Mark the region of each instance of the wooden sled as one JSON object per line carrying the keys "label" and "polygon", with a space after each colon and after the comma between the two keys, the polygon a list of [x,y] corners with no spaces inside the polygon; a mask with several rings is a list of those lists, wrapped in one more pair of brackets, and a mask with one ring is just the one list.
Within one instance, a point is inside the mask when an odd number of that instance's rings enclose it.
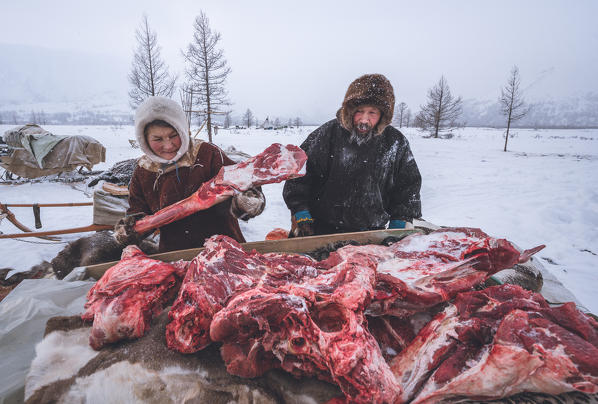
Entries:
{"label": "wooden sled", "polygon": [[105,230],[114,228],[108,225],[98,225],[94,224],[87,226],[59,230],[43,231],[34,231],[29,228],[16,219],[14,213],[10,211],[9,206],[14,207],[32,207],[34,213],[36,224],[36,228],[41,228],[40,211],[40,207],[63,207],[86,206],[92,206],[93,202],[83,202],[79,203],[59,203],[37,204],[0,204],[0,215],[6,218],[24,233],[4,234],[0,234],[0,239],[35,237],[46,240],[57,241],[61,239],[52,236],[62,234],[78,233],[85,232]]}

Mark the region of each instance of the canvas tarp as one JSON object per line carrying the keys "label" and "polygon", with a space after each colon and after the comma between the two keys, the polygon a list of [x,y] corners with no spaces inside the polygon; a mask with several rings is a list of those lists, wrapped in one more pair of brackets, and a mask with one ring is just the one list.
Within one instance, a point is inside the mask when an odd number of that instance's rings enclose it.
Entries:
{"label": "canvas tarp", "polygon": [[105,149],[103,145],[93,138],[86,136],[57,136],[36,125],[26,125],[21,127],[17,127],[6,131],[3,137],[5,141],[13,150],[10,156],[3,156],[0,161],[0,166],[12,173],[24,178],[33,178],[71,171],[79,167],[84,167],[90,170],[94,165],[105,161]]}
{"label": "canvas tarp", "polygon": [[99,225],[115,225],[118,221],[126,215],[126,212],[129,207],[128,200],[128,196],[124,195],[120,196],[111,194],[101,189],[95,189],[93,196],[93,223]]}

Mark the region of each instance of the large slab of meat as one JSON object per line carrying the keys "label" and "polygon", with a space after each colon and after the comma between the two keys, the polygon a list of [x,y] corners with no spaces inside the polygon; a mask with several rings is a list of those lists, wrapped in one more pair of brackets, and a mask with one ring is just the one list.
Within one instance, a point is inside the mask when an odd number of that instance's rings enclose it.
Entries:
{"label": "large slab of meat", "polygon": [[163,309],[164,303],[170,299],[175,291],[174,287],[177,282],[177,275],[182,278],[181,273],[186,273],[186,266],[184,262],[179,262],[171,264],[149,258],[136,246],[132,245],[124,249],[120,262],[106,271],[100,280],[89,290],[82,319],[86,321],[93,321],[92,329],[89,342],[94,349],[99,349],[106,344],[125,339],[133,339],[142,336],[150,325],[152,317]]}
{"label": "large slab of meat", "polygon": [[192,260],[178,295],[169,314],[170,321],[166,331],[166,340],[169,347],[183,353],[193,353],[204,348],[212,342],[209,331],[213,316],[224,307],[232,295],[251,288],[259,283],[267,283],[271,285],[288,282],[289,279],[298,279],[308,276],[315,276],[319,272],[316,268],[317,262],[308,257],[290,254],[260,254],[254,251],[249,253],[245,252],[237,242],[227,236],[213,236],[206,241],[204,250]]}
{"label": "large slab of meat", "polygon": [[400,389],[375,340],[368,330],[364,311],[373,295],[376,282],[376,261],[363,254],[353,254],[316,276],[299,279],[289,276],[285,282],[270,284],[266,281],[233,297],[224,308],[214,316],[210,330],[210,336],[213,340],[222,342],[222,355],[229,372],[244,377],[255,377],[272,368],[279,367],[297,376],[313,376],[336,383],[351,402],[364,403],[393,403],[400,395]]}
{"label": "large slab of meat", "polygon": [[490,399],[503,397],[522,392],[539,392],[555,394],[576,390],[588,393],[598,393],[598,322],[577,310],[572,302],[552,309],[540,295],[513,285],[501,285],[480,291],[461,293],[449,306],[422,329],[412,343],[393,360],[392,367],[402,391],[401,402],[430,403],[445,400],[452,401],[465,397],[473,399]]}
{"label": "large slab of meat", "polygon": [[181,219],[201,210],[204,210],[229,198],[236,192],[243,191],[266,184],[279,182],[304,175],[307,156],[303,150],[297,146],[291,145],[283,145],[276,143],[268,147],[261,153],[243,162],[234,165],[224,166],[214,178],[204,184],[192,195],[185,199],[158,211],[154,214],[143,218],[136,222],[135,231],[141,234]]}
{"label": "large slab of meat", "polygon": [[377,261],[377,282],[375,295],[367,310],[370,315],[391,315],[395,317],[407,317],[455,297],[457,293],[468,290],[487,279],[490,275],[521,262],[527,261],[531,255],[542,249],[543,245],[521,252],[512,244],[506,240],[491,237],[479,229],[467,228],[443,228],[427,235],[419,233],[415,233],[388,247],[371,245],[363,246],[347,246],[340,249],[327,260],[331,262],[353,254],[366,254]]}

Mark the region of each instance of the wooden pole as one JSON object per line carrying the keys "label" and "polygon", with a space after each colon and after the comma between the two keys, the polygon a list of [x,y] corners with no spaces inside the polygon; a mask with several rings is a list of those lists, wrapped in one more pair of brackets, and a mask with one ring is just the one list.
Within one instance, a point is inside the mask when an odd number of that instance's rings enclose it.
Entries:
{"label": "wooden pole", "polygon": [[[0,204],[0,213],[6,214],[6,218],[18,228],[24,232],[32,233],[34,231],[29,228],[17,220],[14,214],[8,209],[6,205]],[[60,240],[55,237],[39,236],[39,238],[44,240],[55,241]]]}
{"label": "wooden pole", "polygon": [[36,205],[40,207],[63,207],[84,206],[92,206],[94,202],[81,202],[77,203],[58,203],[36,204],[3,204],[3,206],[8,207],[33,207],[33,205]]}
{"label": "wooden pole", "polygon": [[112,229],[115,227],[111,225],[100,225],[92,224],[92,225],[81,227],[67,229],[38,232],[30,232],[15,234],[0,234],[0,239],[13,238],[38,237],[62,234],[78,233],[96,231]]}

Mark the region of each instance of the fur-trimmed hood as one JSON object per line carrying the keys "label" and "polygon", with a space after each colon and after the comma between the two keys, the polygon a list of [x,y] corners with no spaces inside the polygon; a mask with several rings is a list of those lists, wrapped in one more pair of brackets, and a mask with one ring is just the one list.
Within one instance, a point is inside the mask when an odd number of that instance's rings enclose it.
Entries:
{"label": "fur-trimmed hood", "polygon": [[[138,106],[135,116],[135,132],[136,138],[142,150],[149,159],[158,163],[172,163],[179,160],[189,150],[190,136],[187,125],[187,120],[184,112],[181,106],[173,100],[159,96],[151,96]],[[167,160],[158,156],[151,150],[145,138],[144,131],[146,125],[155,120],[162,120],[168,123],[175,128],[181,139],[181,146],[176,155],[172,160]]]}
{"label": "fur-trimmed hood", "polygon": [[380,109],[381,113],[381,117],[379,122],[376,126],[375,131],[378,134],[382,133],[387,126],[391,123],[393,117],[395,100],[394,91],[390,82],[384,75],[378,74],[367,74],[358,78],[351,83],[345,95],[342,106],[337,113],[337,118],[342,126],[351,132],[353,128],[353,116],[358,106],[365,105],[372,105]]}

